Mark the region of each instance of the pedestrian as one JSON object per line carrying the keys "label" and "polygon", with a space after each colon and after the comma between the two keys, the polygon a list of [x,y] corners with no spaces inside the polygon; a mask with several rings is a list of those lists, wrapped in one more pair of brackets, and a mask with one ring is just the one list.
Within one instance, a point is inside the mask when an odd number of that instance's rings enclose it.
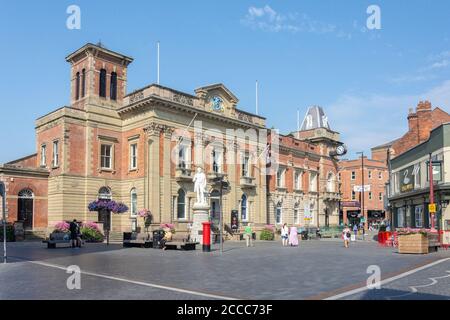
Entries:
{"label": "pedestrian", "polygon": [[75,218],[70,224],[69,226],[70,236],[71,240],[72,248],[76,248],[77,246],[78,239],[79,227]]}
{"label": "pedestrian", "polygon": [[282,244],[283,246],[287,246],[288,245],[289,231],[287,224],[285,223],[282,228],[281,231]]}
{"label": "pedestrian", "polygon": [[248,247],[252,246],[251,247],[255,246],[253,244],[253,233],[250,222],[245,228],[244,231],[244,237],[246,241],[246,246]]}
{"label": "pedestrian", "polygon": [[294,226],[290,228],[289,239],[289,244],[292,246],[298,246],[299,242],[298,241],[298,232],[297,227]]}
{"label": "pedestrian", "polygon": [[345,248],[349,248],[349,244],[351,235],[351,231],[347,224],[346,226],[345,224],[345,228],[344,228],[342,233],[342,237],[344,241],[344,244]]}
{"label": "pedestrian", "polygon": [[354,236],[355,234],[355,240],[358,233],[358,227],[356,223],[353,228]]}

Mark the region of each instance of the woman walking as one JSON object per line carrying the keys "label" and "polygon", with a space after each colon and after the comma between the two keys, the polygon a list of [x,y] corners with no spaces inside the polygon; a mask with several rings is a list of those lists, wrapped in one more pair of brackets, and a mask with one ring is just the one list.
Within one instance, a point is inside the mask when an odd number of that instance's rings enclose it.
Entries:
{"label": "woman walking", "polygon": [[342,237],[344,241],[344,244],[345,248],[349,248],[349,244],[351,236],[351,231],[347,224],[346,226],[345,224],[345,228],[344,228],[342,233]]}
{"label": "woman walking", "polygon": [[289,235],[289,242],[290,246],[298,246],[299,242],[298,241],[298,232],[297,227],[293,226],[294,227],[291,227]]}
{"label": "woman walking", "polygon": [[285,223],[282,228],[281,231],[282,245],[284,246],[288,246],[289,230],[287,224]]}

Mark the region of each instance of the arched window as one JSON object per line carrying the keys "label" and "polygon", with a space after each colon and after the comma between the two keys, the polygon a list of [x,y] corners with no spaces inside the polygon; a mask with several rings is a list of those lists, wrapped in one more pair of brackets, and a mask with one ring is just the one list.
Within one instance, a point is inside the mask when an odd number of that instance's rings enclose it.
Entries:
{"label": "arched window", "polygon": [[112,72],[111,75],[110,92],[110,96],[111,100],[117,100],[117,74],[116,72]]}
{"label": "arched window", "polygon": [[278,203],[275,209],[275,220],[276,224],[282,224],[282,204],[280,203]]}
{"label": "arched window", "polygon": [[84,98],[85,96],[86,77],[86,70],[84,69],[82,70],[81,83],[81,98]]}
{"label": "arched window", "polygon": [[99,96],[102,97],[106,97],[106,71],[105,69],[101,69],[100,73],[99,88]]}
{"label": "arched window", "polygon": [[33,200],[34,196],[33,192],[29,189],[22,189],[18,194],[18,221],[23,222],[24,229],[29,230],[33,229],[33,210],[34,202]]}
{"label": "arched window", "polygon": [[24,189],[19,192],[18,197],[24,199],[32,199],[34,197],[33,192],[29,189]]}
{"label": "arched window", "polygon": [[98,198],[101,200],[110,200],[112,199],[112,195],[111,190],[109,187],[101,187],[99,191]]}
{"label": "arched window", "polygon": [[178,193],[177,206],[177,219],[185,219],[186,217],[186,194],[184,190],[183,189],[179,189]]}
{"label": "arched window", "polygon": [[331,171],[328,175],[327,180],[327,192],[335,192],[335,177],[333,173]]}
{"label": "arched window", "polygon": [[247,200],[247,196],[244,194],[243,193],[241,200],[241,217],[242,221],[248,221],[248,213]]}
{"label": "arched window", "polygon": [[75,100],[78,100],[80,96],[80,72],[77,72],[76,77],[75,94]]}
{"label": "arched window", "polygon": [[135,188],[132,188],[130,194],[130,204],[131,202],[130,210],[131,216],[137,216],[137,193]]}

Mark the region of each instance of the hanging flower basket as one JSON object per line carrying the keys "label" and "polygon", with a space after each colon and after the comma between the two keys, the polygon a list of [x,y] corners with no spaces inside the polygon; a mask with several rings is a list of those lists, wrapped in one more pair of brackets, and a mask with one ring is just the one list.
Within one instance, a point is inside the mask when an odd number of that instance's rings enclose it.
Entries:
{"label": "hanging flower basket", "polygon": [[125,204],[111,200],[98,200],[91,202],[88,206],[89,211],[96,211],[107,210],[117,214],[121,214],[127,212],[128,208]]}

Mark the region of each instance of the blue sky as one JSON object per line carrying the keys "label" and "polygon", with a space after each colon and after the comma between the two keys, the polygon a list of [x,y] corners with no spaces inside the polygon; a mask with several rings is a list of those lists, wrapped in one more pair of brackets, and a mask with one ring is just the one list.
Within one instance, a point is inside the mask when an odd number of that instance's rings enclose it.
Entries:
{"label": "blue sky", "polygon": [[[191,93],[196,87],[221,81],[240,98],[240,108],[251,112],[255,111],[255,79],[260,81],[260,113],[267,118],[268,126],[278,128],[284,133],[295,130],[297,109],[304,115],[308,106],[320,104],[328,115],[332,129],[340,132],[352,154],[399,137],[407,129],[406,114],[420,99],[428,99],[434,104],[450,112],[450,2],[445,0],[425,1],[338,1],[334,0],[284,1],[213,1],[209,0],[171,1],[90,1],[74,0],[19,1],[2,1],[0,12],[0,28],[2,72],[0,79],[1,107],[0,136],[0,163],[35,152],[34,122],[36,118],[69,103],[69,66],[63,58],[87,42],[102,42],[107,48],[132,56],[135,60],[129,69],[128,92],[156,81],[156,42],[161,40],[161,84]],[[81,30],[66,29],[67,7],[73,3],[81,8]],[[376,3],[381,9],[381,30],[366,29],[367,7]]]}

